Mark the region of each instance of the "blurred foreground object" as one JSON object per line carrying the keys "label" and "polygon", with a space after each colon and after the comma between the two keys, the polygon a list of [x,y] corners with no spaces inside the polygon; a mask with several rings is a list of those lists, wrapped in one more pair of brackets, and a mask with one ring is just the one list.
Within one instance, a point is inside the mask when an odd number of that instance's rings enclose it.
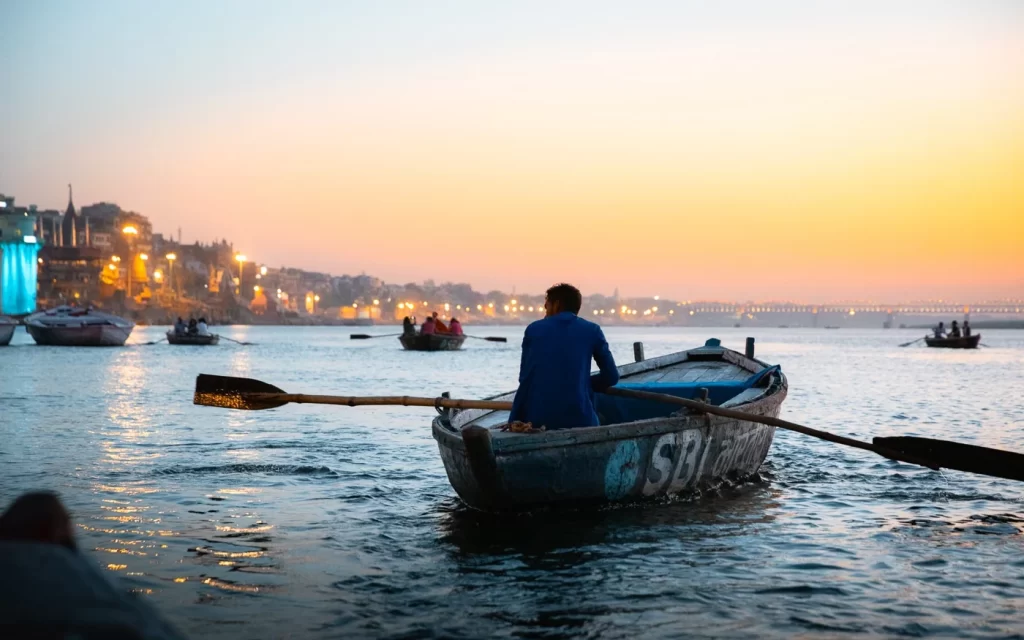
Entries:
{"label": "blurred foreground object", "polygon": [[184,636],[178,632],[146,603],[111,584],[89,558],[79,553],[73,537],[70,516],[56,495],[51,493],[29,493],[15,500],[0,518],[0,606],[0,638],[11,639],[140,639],[183,640]]}

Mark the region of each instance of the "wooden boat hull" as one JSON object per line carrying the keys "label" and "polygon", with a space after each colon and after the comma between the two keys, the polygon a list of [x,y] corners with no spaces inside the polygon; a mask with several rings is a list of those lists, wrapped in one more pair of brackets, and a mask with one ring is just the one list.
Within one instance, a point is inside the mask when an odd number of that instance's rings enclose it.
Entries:
{"label": "wooden boat hull", "polygon": [[414,335],[405,335],[398,337],[404,349],[418,351],[448,351],[460,349],[465,341],[466,336],[457,336],[446,334],[418,334]]}
{"label": "wooden boat hull", "polygon": [[974,349],[978,347],[981,338],[981,334],[975,334],[968,337],[950,338],[942,338],[926,337],[925,341],[928,347],[938,348],[961,349]]}
{"label": "wooden boat hull", "polygon": [[47,346],[123,346],[130,335],[133,327],[121,327],[111,324],[91,324],[79,326],[59,327],[44,327],[27,324],[26,329],[38,345]]}
{"label": "wooden boat hull", "polygon": [[[447,418],[442,413],[431,426],[450,482],[465,504],[485,511],[513,511],[553,505],[625,502],[666,495],[691,494],[723,482],[741,480],[755,474],[766,457],[774,437],[774,428],[750,422],[690,413],[612,425],[526,434],[508,434],[494,429],[506,415],[477,426],[479,412],[467,411]],[[788,389],[784,374],[773,374],[767,388],[746,393],[750,401],[738,397],[721,405],[739,410],[777,418]],[[687,352],[619,367],[623,381],[661,359],[685,357]],[[746,360],[743,355],[725,349],[720,352],[735,361]],[[514,398],[514,393],[495,398],[508,401]],[[765,364],[749,360],[752,370]]]}
{"label": "wooden boat hull", "polygon": [[9,344],[17,327],[17,324],[0,324],[0,346],[5,346]]}
{"label": "wooden boat hull", "polygon": [[218,345],[220,336],[215,334],[205,335],[177,335],[172,332],[167,332],[167,340],[169,344],[176,345],[211,346]]}

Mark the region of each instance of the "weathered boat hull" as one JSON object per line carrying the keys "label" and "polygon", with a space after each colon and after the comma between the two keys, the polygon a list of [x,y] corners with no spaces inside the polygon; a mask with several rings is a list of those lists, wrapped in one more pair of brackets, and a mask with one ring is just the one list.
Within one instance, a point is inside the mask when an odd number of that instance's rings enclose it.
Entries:
{"label": "weathered boat hull", "polygon": [[[550,505],[625,502],[666,495],[690,494],[723,482],[738,481],[755,475],[766,457],[774,437],[774,428],[746,421],[690,413],[621,424],[513,436],[471,424],[460,430],[440,415],[431,426],[450,482],[464,503],[485,511],[523,510]],[[739,399],[722,404],[738,410],[777,418],[788,389],[785,377],[779,371],[757,398],[747,403]],[[642,362],[619,367],[625,377]],[[495,399],[512,400],[513,393]],[[735,359],[745,358],[735,352],[728,352]]]}
{"label": "weathered boat hull", "polygon": [[121,327],[110,324],[92,324],[74,327],[42,327],[29,324],[25,326],[29,333],[38,345],[49,346],[123,346],[131,333],[133,327]]}
{"label": "weathered boat hull", "polygon": [[925,341],[928,347],[939,348],[962,349],[973,349],[978,347],[981,338],[981,334],[975,334],[967,337],[951,338],[942,338],[926,337]]}
{"label": "weathered boat hull", "polygon": [[466,337],[446,334],[418,334],[414,335],[405,335],[398,337],[404,349],[418,351],[447,351],[460,349],[465,341]]}
{"label": "weathered boat hull", "polygon": [[5,346],[9,344],[14,334],[17,325],[12,323],[4,323],[0,325],[0,346]]}
{"label": "weathered boat hull", "polygon": [[176,345],[211,346],[218,345],[220,336],[215,334],[207,335],[177,335],[172,332],[167,332],[167,340],[169,344]]}

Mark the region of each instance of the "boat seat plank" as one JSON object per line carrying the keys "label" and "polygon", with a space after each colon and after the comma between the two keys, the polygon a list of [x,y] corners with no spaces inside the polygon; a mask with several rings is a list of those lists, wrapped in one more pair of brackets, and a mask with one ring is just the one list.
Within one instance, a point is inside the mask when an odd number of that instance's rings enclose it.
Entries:
{"label": "boat seat plank", "polygon": [[699,382],[723,382],[744,380],[750,376],[750,372],[735,366],[732,366],[727,368],[719,369],[700,379]]}

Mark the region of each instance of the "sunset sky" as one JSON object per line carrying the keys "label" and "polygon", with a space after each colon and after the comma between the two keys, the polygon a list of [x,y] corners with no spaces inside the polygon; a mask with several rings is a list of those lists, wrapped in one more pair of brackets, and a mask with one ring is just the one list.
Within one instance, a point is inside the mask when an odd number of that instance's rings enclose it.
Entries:
{"label": "sunset sky", "polygon": [[1,3],[0,191],[41,207],[63,208],[71,181],[77,206],[103,200],[146,214],[165,235],[182,228],[185,241],[227,238],[259,262],[343,273],[367,272],[392,282],[466,280],[478,288],[537,292],[563,279],[592,292],[689,298],[802,300],[1024,297],[1024,2],[706,2],[360,2],[39,0]]}

